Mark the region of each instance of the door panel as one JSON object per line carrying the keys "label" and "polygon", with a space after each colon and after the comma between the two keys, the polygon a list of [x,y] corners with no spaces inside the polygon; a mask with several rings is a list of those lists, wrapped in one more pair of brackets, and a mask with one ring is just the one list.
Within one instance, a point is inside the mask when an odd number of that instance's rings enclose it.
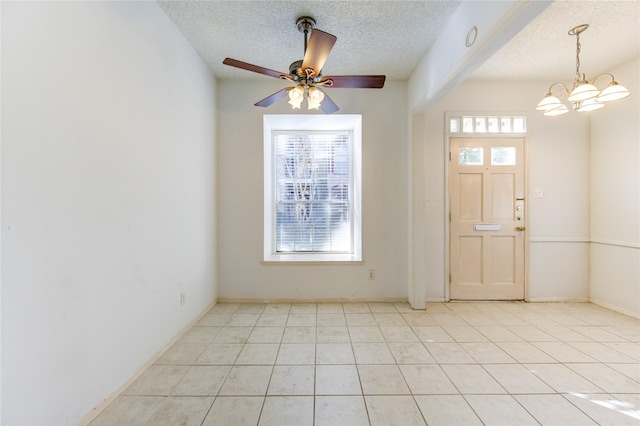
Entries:
{"label": "door panel", "polygon": [[451,138],[450,194],[451,209],[450,240],[450,270],[451,274],[450,295],[452,300],[520,300],[524,298],[524,243],[525,214],[524,203],[524,138]]}

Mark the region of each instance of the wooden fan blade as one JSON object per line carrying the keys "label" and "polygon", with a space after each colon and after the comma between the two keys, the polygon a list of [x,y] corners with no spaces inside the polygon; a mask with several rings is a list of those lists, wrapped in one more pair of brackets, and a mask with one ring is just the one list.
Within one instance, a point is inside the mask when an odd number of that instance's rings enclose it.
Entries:
{"label": "wooden fan blade", "polygon": [[287,73],[283,73],[248,63],[230,58],[224,58],[223,64],[231,66],[253,72],[277,78],[281,78],[281,76],[288,75]]}
{"label": "wooden fan blade", "polygon": [[331,50],[337,39],[335,36],[320,30],[314,29],[312,31],[302,64],[302,69],[303,71],[310,68],[314,70],[312,76],[317,76],[321,71],[326,61]]}
{"label": "wooden fan blade", "polygon": [[381,88],[384,86],[386,75],[370,75],[368,76],[335,76],[323,77],[321,81],[333,80],[333,84],[330,86],[328,85],[324,88],[372,88],[376,89]]}
{"label": "wooden fan blade", "polygon": [[266,107],[270,106],[271,105],[277,101],[287,96],[289,90],[290,90],[294,87],[287,87],[275,93],[260,101],[255,104],[255,106]]}
{"label": "wooden fan blade", "polygon": [[339,110],[339,108],[331,98],[323,91],[324,95],[325,95],[321,103],[320,107],[322,111],[326,114],[330,114],[335,112]]}

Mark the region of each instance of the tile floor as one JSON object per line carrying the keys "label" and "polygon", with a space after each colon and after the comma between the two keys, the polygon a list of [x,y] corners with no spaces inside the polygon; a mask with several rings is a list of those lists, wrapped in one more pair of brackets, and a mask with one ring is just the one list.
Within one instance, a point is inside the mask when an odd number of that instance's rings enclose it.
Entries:
{"label": "tile floor", "polygon": [[640,321],[588,303],[490,303],[429,303],[426,311],[412,311],[407,303],[281,304],[217,304],[93,421],[92,425],[156,425],[462,425],[640,425]]}

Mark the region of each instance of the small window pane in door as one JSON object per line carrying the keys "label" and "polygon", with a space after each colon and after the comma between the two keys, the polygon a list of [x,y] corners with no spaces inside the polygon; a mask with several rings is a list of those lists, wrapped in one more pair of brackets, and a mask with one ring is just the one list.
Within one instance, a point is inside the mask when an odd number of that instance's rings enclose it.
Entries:
{"label": "small window pane in door", "polygon": [[494,133],[498,133],[499,131],[499,121],[497,117],[489,117],[487,120],[487,127],[488,132]]}
{"label": "small window pane in door", "polygon": [[450,130],[448,130],[452,133],[456,133],[460,132],[460,118],[451,118],[450,121]]}
{"label": "small window pane in door", "polygon": [[459,165],[483,165],[483,147],[460,147],[458,153]]}
{"label": "small window pane in door", "polygon": [[484,117],[476,117],[475,122],[475,131],[479,133],[485,133],[486,131],[486,118]]}
{"label": "small window pane in door", "polygon": [[469,133],[474,131],[473,122],[473,117],[464,117],[462,118],[463,132],[469,132]]}
{"label": "small window pane in door", "polygon": [[512,132],[511,119],[510,117],[502,117],[501,120],[501,131],[504,133],[508,133]]}
{"label": "small window pane in door", "polygon": [[526,129],[525,128],[525,118],[523,117],[514,117],[513,120],[513,132],[516,133],[524,133]]}
{"label": "small window pane in door", "polygon": [[516,147],[491,147],[491,165],[516,165]]}

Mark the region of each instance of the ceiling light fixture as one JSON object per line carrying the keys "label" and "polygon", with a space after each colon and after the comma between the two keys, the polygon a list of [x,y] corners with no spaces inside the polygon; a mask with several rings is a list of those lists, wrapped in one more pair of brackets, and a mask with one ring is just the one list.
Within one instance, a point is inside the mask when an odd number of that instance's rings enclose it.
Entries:
{"label": "ceiling light fixture", "polygon": [[[614,76],[608,73],[602,74],[596,77],[590,82],[585,78],[585,74],[580,74],[580,53],[581,49],[580,38],[580,34],[590,27],[588,24],[582,24],[571,29],[568,34],[576,37],[576,74],[574,83],[571,92],[563,83],[557,82],[552,84],[544,98],[538,104],[536,109],[543,112],[543,116],[555,116],[567,113],[569,109],[563,100],[566,100],[576,112],[593,111],[604,107],[606,102],[622,99],[627,97],[631,94],[627,89],[616,82]],[[611,81],[606,88],[601,91],[595,86],[595,82],[602,77],[609,77]],[[554,94],[552,89],[556,86],[560,86],[559,90]]]}

